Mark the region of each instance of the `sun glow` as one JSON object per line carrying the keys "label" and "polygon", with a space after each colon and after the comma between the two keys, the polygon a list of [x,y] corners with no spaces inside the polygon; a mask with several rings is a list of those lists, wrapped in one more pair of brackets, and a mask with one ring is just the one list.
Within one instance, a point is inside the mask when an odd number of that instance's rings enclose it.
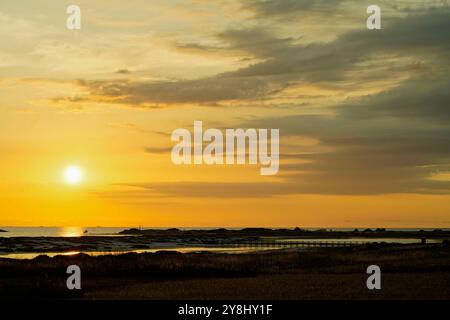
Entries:
{"label": "sun glow", "polygon": [[73,185],[78,184],[83,180],[83,172],[80,167],[76,166],[68,166],[64,171],[63,175],[64,181],[65,183]]}
{"label": "sun glow", "polygon": [[[81,237],[83,234],[83,229],[80,227],[63,227],[59,232],[61,237]],[[69,251],[65,254],[69,255]],[[72,252],[72,254],[76,254],[76,252]]]}

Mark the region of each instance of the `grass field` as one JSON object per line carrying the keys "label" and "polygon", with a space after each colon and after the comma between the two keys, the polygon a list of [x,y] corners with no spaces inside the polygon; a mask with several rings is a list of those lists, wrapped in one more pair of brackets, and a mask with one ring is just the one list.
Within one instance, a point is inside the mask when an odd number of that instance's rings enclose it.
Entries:
{"label": "grass field", "polygon": [[[379,246],[262,252],[242,254],[194,253],[185,254],[168,252],[92,257],[86,255],[47,257],[42,256],[32,260],[22,260],[0,259],[0,296],[12,298],[125,299],[450,299],[450,247],[441,245],[411,245]],[[80,265],[82,272],[82,290],[70,291],[65,288],[66,268],[72,264]],[[382,290],[371,291],[366,288],[366,267],[372,264],[380,265],[382,273]]]}

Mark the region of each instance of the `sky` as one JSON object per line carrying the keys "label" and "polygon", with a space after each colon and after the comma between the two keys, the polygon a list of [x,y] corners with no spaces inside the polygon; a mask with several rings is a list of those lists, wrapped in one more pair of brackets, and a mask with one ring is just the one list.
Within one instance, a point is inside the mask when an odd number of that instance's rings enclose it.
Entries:
{"label": "sky", "polygon": [[[82,0],[68,1],[36,0],[1,0],[0,16],[0,226],[132,226],[229,227],[250,226],[285,227],[450,227],[450,41],[450,10],[448,1],[436,0],[316,0],[127,0]],[[171,160],[171,133],[178,128],[193,130],[194,120],[203,121],[204,128],[275,128],[280,130],[280,167],[278,175],[262,176],[254,165],[174,165]],[[66,8],[74,3],[81,8],[81,30],[66,29]],[[373,3],[381,7],[381,30],[367,30],[367,7]],[[69,166],[77,166],[83,173],[83,180],[74,186],[62,177]]]}

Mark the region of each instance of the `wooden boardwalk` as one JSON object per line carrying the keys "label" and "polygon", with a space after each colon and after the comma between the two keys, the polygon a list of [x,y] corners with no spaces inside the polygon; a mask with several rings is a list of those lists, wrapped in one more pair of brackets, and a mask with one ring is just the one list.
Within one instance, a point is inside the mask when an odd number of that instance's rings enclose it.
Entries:
{"label": "wooden boardwalk", "polygon": [[367,244],[367,242],[349,241],[342,241],[312,240],[307,241],[246,241],[226,242],[220,243],[219,246],[224,247],[234,247],[238,248],[245,247],[252,248],[252,247],[283,248],[306,247],[347,247],[360,245]]}

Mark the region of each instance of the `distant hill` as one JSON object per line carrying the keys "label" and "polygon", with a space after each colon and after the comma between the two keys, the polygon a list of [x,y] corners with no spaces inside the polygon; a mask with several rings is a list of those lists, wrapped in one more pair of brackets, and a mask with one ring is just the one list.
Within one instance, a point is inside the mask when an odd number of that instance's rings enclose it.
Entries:
{"label": "distant hill", "polygon": [[0,229],[0,232],[6,232],[8,231],[4,230]]}

